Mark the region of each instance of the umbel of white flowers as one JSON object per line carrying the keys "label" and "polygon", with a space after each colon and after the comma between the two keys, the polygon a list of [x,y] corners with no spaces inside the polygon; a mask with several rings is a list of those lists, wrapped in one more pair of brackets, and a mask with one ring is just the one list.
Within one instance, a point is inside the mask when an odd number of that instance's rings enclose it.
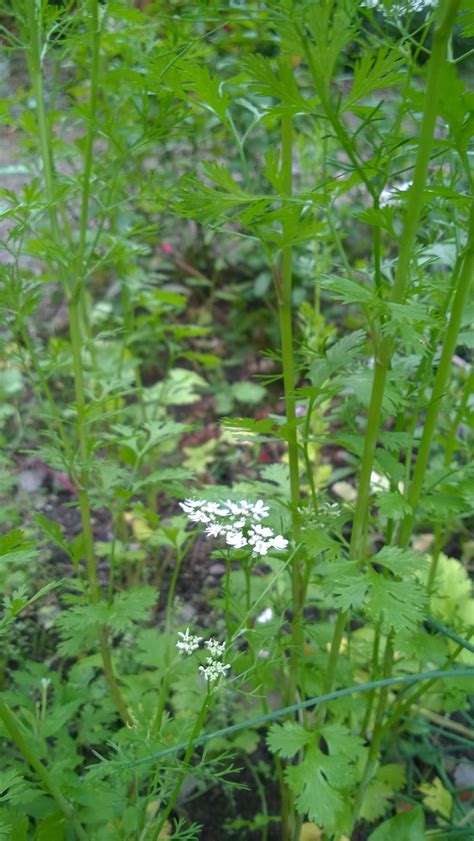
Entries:
{"label": "umbel of white flowers", "polygon": [[362,0],[361,5],[367,8],[371,8],[381,12],[385,17],[391,14],[399,16],[410,13],[417,13],[425,11],[435,5],[435,0]]}
{"label": "umbel of white flowers", "polygon": [[[225,643],[220,642],[214,638],[211,638],[204,643],[210,655],[206,659],[206,666],[199,666],[199,670],[209,683],[215,682],[220,676],[225,676],[228,669],[230,669],[230,664],[226,664],[221,661],[225,650]],[[181,639],[175,644],[181,654],[188,655],[193,654],[196,649],[198,649],[203,638],[189,633],[189,626],[185,632],[177,632]]]}
{"label": "umbel of white flowers", "polygon": [[206,535],[213,537],[224,537],[226,544],[237,549],[248,547],[252,549],[252,556],[265,556],[270,549],[282,550],[287,547],[288,541],[281,535],[275,534],[272,529],[261,524],[261,520],[265,519],[269,513],[269,509],[260,499],[254,503],[243,500],[236,502],[228,500],[223,503],[208,502],[196,499],[186,499],[180,506],[192,522],[204,524]]}

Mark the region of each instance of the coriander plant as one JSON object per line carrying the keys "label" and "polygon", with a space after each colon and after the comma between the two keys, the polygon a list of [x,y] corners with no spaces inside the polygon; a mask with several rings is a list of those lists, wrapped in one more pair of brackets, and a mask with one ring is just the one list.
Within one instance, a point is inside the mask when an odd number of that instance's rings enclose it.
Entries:
{"label": "coriander plant", "polygon": [[[278,4],[164,2],[12,0],[1,5],[2,40],[11,75],[1,107],[14,144],[1,195],[2,437],[6,477],[1,486],[0,576],[2,581],[0,730],[5,747],[0,765],[0,838],[116,841],[246,837],[287,841],[471,837],[472,813],[453,781],[460,768],[433,747],[431,732],[473,743],[468,701],[473,678],[472,607],[468,573],[472,560],[472,300],[469,296],[474,266],[471,63],[473,23],[469,1],[282,0]],[[253,328],[266,343],[260,383],[252,381],[244,352]],[[7,499],[12,488],[34,482],[37,469],[52,485],[46,501],[41,481],[27,498]],[[201,801],[211,821],[216,790],[224,797],[226,815],[218,827],[202,826]],[[240,405],[255,406],[253,416],[237,417]]]}

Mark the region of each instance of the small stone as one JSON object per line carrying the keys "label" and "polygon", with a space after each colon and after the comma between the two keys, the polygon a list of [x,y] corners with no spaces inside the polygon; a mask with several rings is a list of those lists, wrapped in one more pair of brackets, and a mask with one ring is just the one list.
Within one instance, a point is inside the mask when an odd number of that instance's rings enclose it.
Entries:
{"label": "small stone", "polygon": [[461,761],[456,767],[454,775],[456,786],[460,788],[469,788],[474,787],[474,763],[466,761]]}
{"label": "small stone", "polygon": [[19,474],[18,483],[20,489],[29,493],[34,493],[40,489],[43,483],[45,476],[44,471],[38,470],[24,470]]}
{"label": "small stone", "polygon": [[210,566],[209,571],[210,574],[215,576],[219,576],[225,574],[226,569],[224,564],[220,563],[215,563]]}
{"label": "small stone", "polygon": [[191,624],[194,620],[196,616],[196,611],[194,607],[188,603],[180,604],[178,609],[176,610],[176,614],[175,619],[177,624]]}

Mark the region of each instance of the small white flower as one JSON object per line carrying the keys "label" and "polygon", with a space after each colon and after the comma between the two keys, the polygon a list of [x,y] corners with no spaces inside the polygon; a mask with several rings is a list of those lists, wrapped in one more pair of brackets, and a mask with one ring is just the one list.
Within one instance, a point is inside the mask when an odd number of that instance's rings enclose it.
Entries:
{"label": "small white flower", "polygon": [[245,547],[247,545],[247,541],[241,532],[235,531],[228,531],[226,535],[226,541],[227,545],[232,546],[237,549]]}
{"label": "small white flower", "polygon": [[273,547],[278,550],[282,550],[286,548],[288,545],[288,540],[284,538],[284,537],[280,535],[276,535],[273,539],[272,544],[273,542]]}
{"label": "small white flower", "polygon": [[254,555],[258,555],[263,556],[267,555],[269,549],[271,544],[268,542],[261,540],[257,540],[254,545],[253,552]]}
{"label": "small white flower", "polygon": [[219,537],[224,531],[224,527],[216,523],[212,523],[205,529],[205,533],[209,536],[214,537]]}
{"label": "small white flower", "polygon": [[201,672],[208,682],[214,682],[221,676],[225,676],[227,670],[230,669],[230,664],[224,664],[221,662],[210,657],[206,658],[207,665],[198,667],[200,672]]}
{"label": "small white flower", "polygon": [[253,517],[259,520],[269,515],[269,510],[268,506],[265,506],[262,500],[258,500],[253,507]]}
{"label": "small white flower", "polygon": [[435,0],[396,0],[394,3],[393,0],[367,0],[362,0],[361,5],[370,8],[376,9],[382,13],[386,17],[392,15],[404,15],[410,12],[415,13],[424,11],[435,5]]}
{"label": "small white flower", "polygon": [[221,657],[225,650],[225,642],[220,642],[214,638],[211,638],[205,642],[205,645],[208,650],[210,654],[213,658]]}
{"label": "small white flower", "polygon": [[266,607],[256,618],[257,623],[261,624],[265,624],[269,622],[273,619],[273,611],[271,607]]}
{"label": "small white flower", "polygon": [[178,635],[182,637],[182,639],[176,643],[176,647],[180,650],[180,653],[190,655],[199,647],[200,642],[204,638],[189,634],[189,626],[184,633],[178,631]]}
{"label": "small white flower", "polygon": [[248,533],[258,535],[259,538],[264,538],[273,537],[273,530],[268,527],[263,526],[259,524],[255,524],[257,525],[252,526]]}

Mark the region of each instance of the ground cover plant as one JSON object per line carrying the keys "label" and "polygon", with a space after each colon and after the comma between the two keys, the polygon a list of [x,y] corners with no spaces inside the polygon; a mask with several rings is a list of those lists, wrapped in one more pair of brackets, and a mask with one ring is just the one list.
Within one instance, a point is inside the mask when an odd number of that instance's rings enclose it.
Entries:
{"label": "ground cover plant", "polygon": [[473,605],[470,582],[473,558],[472,305],[470,290],[474,264],[472,46],[474,11],[469,1],[283,0],[273,3],[4,0],[0,6],[3,60],[1,158],[1,482],[0,839],[142,841],[240,838],[289,841],[473,838]]}

